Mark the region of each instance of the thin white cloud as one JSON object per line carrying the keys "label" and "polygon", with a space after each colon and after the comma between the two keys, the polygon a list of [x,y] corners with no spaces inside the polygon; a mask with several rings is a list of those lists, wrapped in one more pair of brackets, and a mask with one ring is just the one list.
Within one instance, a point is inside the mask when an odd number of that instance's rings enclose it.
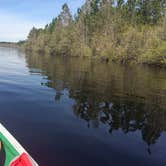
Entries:
{"label": "thin white cloud", "polygon": [[19,16],[14,15],[4,12],[1,11],[0,14],[0,41],[10,41],[15,42],[17,41],[26,39],[27,36],[31,28],[34,26],[38,28],[42,27],[46,24],[44,23],[40,23],[32,22],[28,20],[27,21],[23,18]]}

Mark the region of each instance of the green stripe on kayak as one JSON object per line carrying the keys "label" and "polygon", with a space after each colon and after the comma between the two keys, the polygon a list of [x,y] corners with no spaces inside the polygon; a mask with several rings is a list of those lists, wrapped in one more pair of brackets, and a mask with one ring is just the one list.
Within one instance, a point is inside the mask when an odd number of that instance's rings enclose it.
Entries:
{"label": "green stripe on kayak", "polygon": [[18,156],[19,156],[19,154],[12,144],[11,144],[5,136],[0,132],[0,139],[2,143],[3,147],[5,151],[5,165],[3,166],[9,166],[10,162],[15,158]]}

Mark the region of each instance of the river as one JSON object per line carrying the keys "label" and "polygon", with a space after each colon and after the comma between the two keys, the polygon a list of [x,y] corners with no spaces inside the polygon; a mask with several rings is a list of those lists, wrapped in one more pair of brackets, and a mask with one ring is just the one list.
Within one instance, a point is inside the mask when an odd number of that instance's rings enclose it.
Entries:
{"label": "river", "polygon": [[139,165],[159,166],[166,165],[166,70],[144,66],[125,66],[109,63],[103,63],[82,58],[53,57],[46,55],[27,55],[18,49],[14,48],[0,47],[0,122],[12,133],[39,164],[41,166],[115,166],[141,166]]}

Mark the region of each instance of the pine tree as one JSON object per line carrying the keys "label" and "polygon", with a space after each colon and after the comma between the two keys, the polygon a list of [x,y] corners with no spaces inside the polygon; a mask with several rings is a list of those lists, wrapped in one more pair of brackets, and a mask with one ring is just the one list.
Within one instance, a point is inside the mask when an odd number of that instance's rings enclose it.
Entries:
{"label": "pine tree", "polygon": [[65,27],[69,26],[72,22],[72,16],[69,9],[68,5],[65,3],[62,7],[62,11],[60,15],[59,14],[59,19],[61,22],[63,27]]}

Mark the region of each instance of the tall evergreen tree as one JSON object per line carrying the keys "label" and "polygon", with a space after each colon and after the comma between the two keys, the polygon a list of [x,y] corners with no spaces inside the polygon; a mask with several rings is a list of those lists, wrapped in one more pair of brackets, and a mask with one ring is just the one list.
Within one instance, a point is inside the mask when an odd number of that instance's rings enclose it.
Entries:
{"label": "tall evergreen tree", "polygon": [[60,15],[59,16],[60,22],[61,20],[62,26],[64,26],[65,27],[70,25],[72,22],[72,16],[69,9],[68,5],[65,3],[62,7],[62,11]]}

